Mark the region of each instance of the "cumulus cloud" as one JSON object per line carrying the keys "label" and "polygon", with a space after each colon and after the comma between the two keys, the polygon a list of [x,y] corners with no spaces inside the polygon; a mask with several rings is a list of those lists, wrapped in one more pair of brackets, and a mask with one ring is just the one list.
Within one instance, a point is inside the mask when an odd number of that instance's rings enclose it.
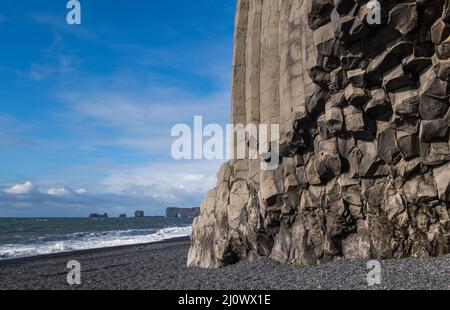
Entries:
{"label": "cumulus cloud", "polygon": [[101,183],[106,192],[121,194],[126,193],[140,194],[146,196],[156,195],[159,197],[165,197],[169,198],[179,195],[179,191],[193,195],[203,195],[206,191],[214,186],[216,182],[216,173],[222,161],[172,161],[164,163],[158,162],[119,169],[110,173]]}
{"label": "cumulus cloud", "polygon": [[19,184],[15,185],[12,187],[4,190],[5,193],[13,195],[22,195],[31,193],[33,191],[34,187],[33,183],[29,181],[28,181],[23,184]]}
{"label": "cumulus cloud", "polygon": [[[70,161],[68,169],[51,171],[52,175],[46,175],[47,171],[35,174],[44,180],[35,181],[42,189],[35,188],[26,195],[14,196],[0,188],[0,216],[14,215],[23,210],[25,216],[84,216],[92,212],[115,214],[126,213],[141,209],[152,215],[163,214],[166,207],[172,206],[187,207],[198,206],[206,190],[214,185],[216,172],[219,164],[211,162],[170,162],[170,146],[174,139],[170,134],[172,126],[178,123],[191,123],[195,115],[204,115],[205,122],[222,124],[229,121],[229,86],[231,49],[224,48],[230,45],[220,37],[214,43],[194,44],[195,49],[182,49],[178,46],[150,51],[145,47],[116,46],[113,40],[107,40],[107,47],[117,51],[127,62],[110,76],[93,74],[93,70],[81,70],[85,64],[82,60],[67,52],[56,40],[49,48],[50,52],[35,60],[23,75],[35,81],[39,81],[66,76],[52,91],[58,102],[66,105],[63,110],[50,111],[56,118],[57,129],[67,135],[48,140],[44,134],[37,139],[40,148],[50,149],[49,154],[70,154],[70,160],[76,158],[81,160]],[[85,27],[69,27],[61,17],[44,14],[31,14],[31,19],[37,23],[50,26],[60,34],[70,34],[80,39],[102,39]],[[175,70],[180,73],[168,77],[165,69],[160,73],[154,66]],[[199,78],[202,86],[208,77],[206,86],[196,87],[189,81]],[[0,145],[6,141],[17,141],[11,139],[5,140],[0,130]]]}
{"label": "cumulus cloud", "polygon": [[[127,187],[127,190],[120,193],[104,192],[89,192],[85,194],[78,194],[85,191],[78,189],[74,191],[67,187],[54,187],[47,191],[40,191],[38,188],[23,195],[12,195],[4,191],[0,191],[0,217],[14,217],[19,216],[34,217],[57,216],[66,217],[64,216],[84,217],[91,213],[107,213],[114,217],[124,213],[132,215],[135,210],[144,210],[147,215],[162,215],[167,207],[175,206],[184,207],[193,207],[198,206],[203,196],[203,193],[189,193],[185,190],[180,188],[175,188],[163,190],[160,189],[165,188],[154,185]],[[154,193],[161,193],[160,195]]]}
{"label": "cumulus cloud", "polygon": [[91,184],[73,184],[57,185],[59,181],[42,180],[36,181],[34,186],[30,181],[10,188],[0,186],[0,217],[8,217],[22,216],[31,217],[54,216],[67,216],[84,217],[91,213],[107,213],[113,216],[125,213],[131,215],[136,210],[144,210],[147,215],[164,215],[166,207],[198,207],[207,190],[213,187],[217,180],[216,173],[221,163],[220,161],[187,161],[175,162],[171,161],[166,163],[156,162],[150,164],[122,165],[115,165],[104,178]]}
{"label": "cumulus cloud", "polygon": [[70,190],[69,190],[64,187],[56,188],[55,187],[50,189],[49,189],[47,193],[52,196],[62,196],[70,194]]}

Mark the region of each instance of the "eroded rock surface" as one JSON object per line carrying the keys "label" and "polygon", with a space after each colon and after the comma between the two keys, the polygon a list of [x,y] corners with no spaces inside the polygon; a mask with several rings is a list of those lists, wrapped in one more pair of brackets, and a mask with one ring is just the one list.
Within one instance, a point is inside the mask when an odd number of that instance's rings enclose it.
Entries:
{"label": "eroded rock surface", "polygon": [[201,206],[201,215],[195,219],[188,266],[219,267],[239,261],[267,257],[282,262],[308,265],[324,263],[339,257],[350,258],[378,258],[382,259],[437,256],[450,253],[450,156],[449,137],[450,113],[449,109],[450,69],[450,9],[448,0],[412,1],[381,1],[381,24],[369,24],[366,17],[371,12],[367,1],[335,0],[238,0],[233,71],[233,122],[245,124],[281,124],[281,164],[276,171],[261,171],[259,160],[236,160],[225,164],[219,171],[217,187],[209,192]]}

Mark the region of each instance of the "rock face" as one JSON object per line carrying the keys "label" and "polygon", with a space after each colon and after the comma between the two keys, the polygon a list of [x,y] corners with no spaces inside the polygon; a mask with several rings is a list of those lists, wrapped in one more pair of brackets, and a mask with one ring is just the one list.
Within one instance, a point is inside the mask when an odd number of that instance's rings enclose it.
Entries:
{"label": "rock face", "polygon": [[89,215],[89,218],[108,218],[108,214],[107,213],[101,214],[93,213]]}
{"label": "rock face", "polygon": [[135,218],[141,218],[145,217],[144,211],[135,211]]}
{"label": "rock face", "polygon": [[368,1],[336,0],[237,0],[237,7],[232,92],[233,124],[281,124],[280,167],[274,171],[261,171],[258,160],[233,160],[220,167],[217,187],[209,191],[201,206],[201,215],[195,219],[188,265],[202,267],[219,267],[240,261],[268,257],[281,262],[306,265],[325,263],[336,258],[377,258],[382,259],[437,256],[450,253],[450,149],[449,145],[450,33],[450,6],[448,0],[412,1],[381,1],[380,24],[371,24],[368,18],[374,12]]}

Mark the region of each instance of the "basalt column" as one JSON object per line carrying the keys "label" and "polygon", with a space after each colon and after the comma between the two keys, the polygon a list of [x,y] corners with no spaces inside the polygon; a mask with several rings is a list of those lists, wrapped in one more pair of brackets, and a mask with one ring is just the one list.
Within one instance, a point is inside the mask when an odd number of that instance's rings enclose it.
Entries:
{"label": "basalt column", "polygon": [[310,0],[237,0],[233,70],[232,115],[234,124],[280,124],[281,135],[279,168],[272,171],[261,171],[259,160],[232,160],[221,167],[216,188],[208,192],[201,206],[201,215],[195,219],[188,265],[199,267],[220,267],[240,261],[268,257],[281,262],[306,265],[325,263],[336,258],[373,258],[384,259],[439,256],[450,253],[450,153],[449,138],[450,114],[450,6],[448,0],[396,1]]}

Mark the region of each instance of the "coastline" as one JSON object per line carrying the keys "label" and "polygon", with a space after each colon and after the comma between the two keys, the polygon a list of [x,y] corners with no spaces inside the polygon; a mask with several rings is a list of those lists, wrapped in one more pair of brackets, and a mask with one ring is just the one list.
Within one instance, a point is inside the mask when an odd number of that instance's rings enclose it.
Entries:
{"label": "coastline", "polygon": [[109,251],[120,250],[118,249],[138,247],[150,245],[154,245],[163,243],[184,242],[190,241],[190,236],[186,236],[184,237],[176,237],[158,241],[138,244],[131,244],[97,248],[79,250],[59,252],[55,253],[44,254],[29,256],[13,258],[9,258],[0,260],[0,269],[4,265],[10,264],[23,263],[36,260],[57,258],[76,255],[84,255],[93,254],[97,252]]}
{"label": "coastline", "polygon": [[[253,262],[244,262],[218,269],[186,268],[186,261],[190,243],[189,237],[182,237],[148,244],[130,245],[52,254],[0,261],[0,290],[18,289],[41,290],[45,289],[60,290],[184,290],[287,290],[356,289],[360,290],[371,289],[429,289],[450,290],[450,256],[433,259],[412,259],[381,261],[382,273],[381,286],[369,287],[367,283],[367,276],[370,271],[367,267],[367,260],[338,260],[325,265],[312,267],[287,265],[264,259]],[[81,265],[81,286],[69,286],[66,279],[69,271],[66,267],[69,260],[78,260]]]}

